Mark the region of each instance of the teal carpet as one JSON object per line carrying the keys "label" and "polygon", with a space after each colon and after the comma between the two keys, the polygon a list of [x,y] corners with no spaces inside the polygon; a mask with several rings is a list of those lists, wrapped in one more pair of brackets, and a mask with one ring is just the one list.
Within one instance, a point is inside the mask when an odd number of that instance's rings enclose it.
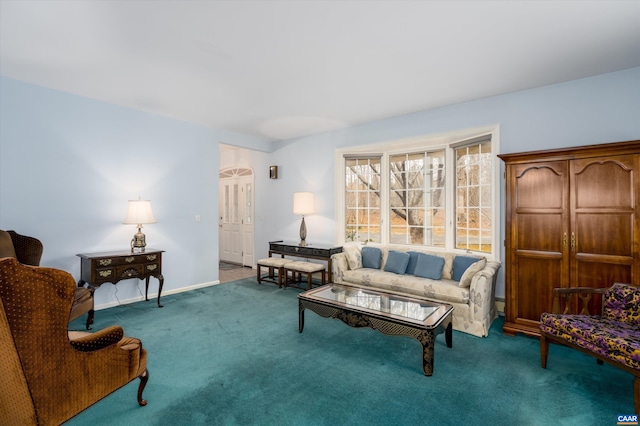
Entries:
{"label": "teal carpet", "polygon": [[[442,334],[436,339],[434,375],[428,378],[421,373],[421,344],[409,337],[387,336],[373,330],[351,328],[337,320],[324,318],[306,310],[304,333],[298,334],[297,289],[282,290],[271,284],[258,285],[253,278],[161,298],[165,307],[159,310],[153,302],[143,302],[97,311],[94,330],[120,323],[128,336],[139,337],[148,351],[150,379],[144,393],[149,405],[140,408],[136,402],[137,380],[94,405],[67,423],[71,425],[455,425],[614,425],[618,414],[633,413],[632,376],[608,365],[597,365],[594,359],[568,348],[551,345],[547,370],[540,368],[538,340],[520,335],[512,338],[501,333],[502,319],[494,321],[488,338],[480,338],[454,331],[452,348],[447,348]],[[71,324],[72,329],[82,329],[82,317]]]}

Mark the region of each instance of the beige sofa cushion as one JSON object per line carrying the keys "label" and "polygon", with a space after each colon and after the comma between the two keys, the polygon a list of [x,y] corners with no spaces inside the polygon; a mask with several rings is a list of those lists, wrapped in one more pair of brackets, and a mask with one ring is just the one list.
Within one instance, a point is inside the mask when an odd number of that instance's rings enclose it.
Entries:
{"label": "beige sofa cushion", "polygon": [[466,269],[461,278],[459,282],[459,287],[467,288],[470,287],[473,276],[478,272],[485,268],[486,264],[486,260],[487,259],[483,258],[478,261],[472,264]]}
{"label": "beige sofa cushion", "polygon": [[361,286],[365,286],[393,292],[409,294],[441,301],[467,304],[469,300],[470,289],[459,287],[458,282],[451,280],[435,280],[407,275],[400,275],[382,271],[377,269],[361,268],[360,269],[344,271],[342,279],[346,284],[350,283]]}

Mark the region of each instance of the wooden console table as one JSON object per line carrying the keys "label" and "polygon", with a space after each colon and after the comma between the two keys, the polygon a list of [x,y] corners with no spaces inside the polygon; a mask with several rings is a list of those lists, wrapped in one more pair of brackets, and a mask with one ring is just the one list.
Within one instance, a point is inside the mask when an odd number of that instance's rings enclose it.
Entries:
{"label": "wooden console table", "polygon": [[305,246],[301,246],[296,242],[274,241],[269,242],[269,258],[274,254],[280,254],[281,257],[288,256],[316,259],[327,261],[328,265],[328,282],[332,284],[332,264],[331,255],[343,252],[341,246],[324,245],[322,244],[310,244]]}
{"label": "wooden console table", "polygon": [[[162,256],[163,250],[147,249],[144,253],[133,253],[129,250],[125,251],[120,251],[77,254],[81,259],[81,272],[78,287],[84,287],[85,283],[89,285],[89,289],[92,293],[104,283],[116,284],[121,280],[135,278],[146,279],[145,294],[145,300],[148,300],[148,292],[150,277],[158,278],[159,283],[158,300],[157,298],[158,307],[164,307],[159,303],[163,286],[162,265]],[[92,310],[89,314],[91,322],[94,314]]]}

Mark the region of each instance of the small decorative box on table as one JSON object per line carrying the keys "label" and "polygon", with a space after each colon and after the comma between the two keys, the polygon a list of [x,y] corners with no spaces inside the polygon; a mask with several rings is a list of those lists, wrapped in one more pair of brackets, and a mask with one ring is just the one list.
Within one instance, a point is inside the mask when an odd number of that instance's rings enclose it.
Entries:
{"label": "small decorative box on table", "polygon": [[[150,277],[155,277],[159,280],[158,300],[157,298],[158,307],[164,307],[159,303],[163,286],[162,265],[162,256],[163,250],[147,249],[144,253],[133,253],[129,251],[120,251],[77,254],[81,259],[81,272],[78,286],[83,287],[87,283],[92,293],[101,285],[105,283],[117,284],[121,280],[135,278],[146,279],[145,294],[145,300],[148,300],[148,290]],[[93,312],[89,312],[90,321],[93,322]]]}

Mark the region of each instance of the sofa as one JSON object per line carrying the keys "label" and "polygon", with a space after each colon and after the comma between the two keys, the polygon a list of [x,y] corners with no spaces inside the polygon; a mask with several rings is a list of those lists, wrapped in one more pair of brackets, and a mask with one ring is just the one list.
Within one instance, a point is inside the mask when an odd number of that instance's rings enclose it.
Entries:
{"label": "sofa", "polygon": [[451,304],[454,308],[452,319],[453,329],[480,337],[487,336],[491,325],[497,314],[495,303],[495,288],[497,272],[501,266],[500,262],[480,256],[443,251],[429,250],[423,247],[403,246],[398,245],[369,243],[365,245],[357,244],[344,245],[343,252],[332,256],[332,267],[333,279],[336,284],[348,285],[384,291],[406,296]]}
{"label": "sofa", "polygon": [[[596,358],[599,364],[606,362],[633,375],[634,401],[635,413],[640,413],[640,286],[617,283],[608,288],[589,288],[585,287],[569,288],[554,288],[553,313],[542,313],[540,321],[540,351],[542,368],[546,368],[550,341],[573,348]],[[589,303],[595,295],[602,295],[602,312],[598,315],[591,315],[589,311]],[[583,305],[579,314],[572,314],[580,309],[579,305]],[[578,295],[577,301],[572,299],[574,295]]]}

